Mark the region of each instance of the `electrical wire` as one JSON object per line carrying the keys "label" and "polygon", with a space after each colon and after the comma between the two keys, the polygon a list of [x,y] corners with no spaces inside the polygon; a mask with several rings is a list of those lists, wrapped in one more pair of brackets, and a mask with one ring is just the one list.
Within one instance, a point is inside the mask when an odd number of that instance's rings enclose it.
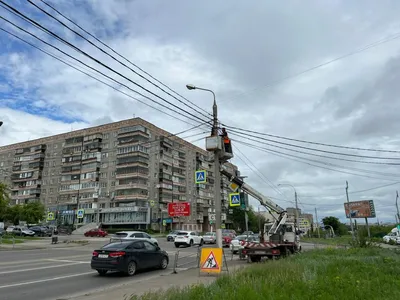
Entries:
{"label": "electrical wire", "polygon": [[[332,154],[344,156],[348,156],[362,158],[378,159],[385,160],[400,160],[400,157],[384,157],[370,156],[354,154],[337,152],[331,151],[312,148],[298,145],[295,145],[283,142],[280,142],[262,137],[249,134],[246,134],[246,138],[248,136],[267,141],[279,144],[287,145],[287,146],[299,148],[314,151]],[[230,129],[230,131],[237,134],[242,134],[243,136],[243,133],[239,131]]]}
{"label": "electrical wire", "polygon": [[115,87],[90,74],[84,71],[61,58],[56,55],[33,44],[26,40],[7,30],[1,27],[0,26],[0,30],[27,44],[36,49],[55,59],[87,76],[103,84],[124,95],[140,103],[158,111],[173,118],[190,125],[195,126],[194,124],[166,112],[139,99],[134,97]]}
{"label": "electrical wire", "polygon": [[[195,121],[199,120],[205,122],[204,120],[193,114],[158,95],[134,81],[95,58],[78,47],[69,42],[53,32],[49,30],[34,20],[28,17],[13,7],[9,5],[2,0],[0,0],[0,3],[3,4],[2,7],[6,6],[8,9],[13,11],[12,13],[20,17],[25,21],[34,25],[39,28],[46,33],[60,41],[73,49],[78,52],[89,58],[98,64],[110,71],[116,74],[140,88],[172,106],[180,110],[193,117]],[[27,31],[3,17],[0,17],[2,19],[16,27],[21,30],[32,35],[40,40],[45,43],[54,47],[61,52],[66,55],[78,61],[88,67],[94,69],[88,65],[66,53],[58,48],[44,41]],[[150,100],[155,101],[148,97],[137,91],[130,89],[132,91]]]}
{"label": "electrical wire", "polygon": [[124,56],[117,52],[115,50],[95,36],[86,30],[81,26],[75,22],[70,18],[69,18],[54,7],[43,0],[38,0],[40,1],[63,17],[64,18],[76,26],[84,32],[93,38],[101,44],[123,59],[154,80],[175,94],[206,113],[211,114],[185,97],[180,94],[147,72]]}
{"label": "electrical wire", "polygon": [[[378,179],[392,181],[397,181],[385,178],[381,178],[367,175],[363,174],[359,174],[340,170],[338,170],[313,164],[308,162],[308,161],[312,161],[325,165],[332,165],[341,168],[345,169],[349,169],[349,168],[342,166],[336,165],[315,160],[307,159],[294,155],[290,155],[273,150],[264,148],[238,140],[233,140],[235,141],[242,144],[254,149],[273,154],[273,155],[277,156],[291,160],[300,162],[305,164],[323,169],[351,175],[370,178],[374,179]],[[299,160],[292,157],[294,157],[301,159]],[[306,161],[301,161],[304,160]],[[391,175],[386,175],[389,176]]]}
{"label": "electrical wire", "polygon": [[248,132],[264,136],[267,136],[280,139],[298,142],[316,145],[329,147],[345,149],[363,151],[379,152],[392,153],[400,153],[400,151],[396,150],[378,149],[365,148],[355,147],[346,146],[331,144],[316,142],[309,141],[291,138],[265,133],[240,128],[223,124],[221,125],[227,128],[229,128],[239,130],[243,132]]}
{"label": "electrical wire", "polygon": [[[72,56],[55,46],[47,42],[28,31],[24,29],[10,21],[1,16],[0,15],[0,19],[2,19],[9,23],[20,30],[28,34],[42,42],[47,45],[53,48],[67,56],[79,62],[89,68],[93,70],[107,78],[117,83],[118,84],[123,86],[133,92],[140,95],[145,98],[161,106],[178,114],[182,114],[179,112],[163,104],[158,102],[151,98],[142,94],[139,92],[134,90],[128,86],[116,80],[109,76],[94,68],[90,66],[78,59]],[[199,119],[186,116],[185,117],[192,120],[193,121],[200,122]],[[205,121],[207,122],[202,121],[205,123],[210,123],[210,121]],[[5,31],[4,28],[3,31]]]}
{"label": "electrical wire", "polygon": [[325,158],[338,160],[342,161],[346,161],[360,163],[368,164],[389,165],[396,166],[400,165],[400,163],[384,162],[380,162],[366,161],[349,159],[329,156],[302,151],[288,148],[271,144],[269,143],[259,141],[259,140],[248,138],[247,135],[234,133],[231,133],[231,135],[236,136],[250,140],[262,144],[290,151],[303,154],[320,157]]}
{"label": "electrical wire", "polygon": [[[248,91],[244,92],[247,94],[262,88],[269,88],[284,81],[297,77],[306,73],[310,72],[338,61],[362,52],[380,45],[400,38],[400,32],[396,33],[369,44],[363,47],[340,56],[322,63],[316,65],[302,71],[298,72],[292,74],[276,80],[260,88],[253,89],[252,91]],[[239,93],[238,96],[245,93]]]}
{"label": "electrical wire", "polygon": [[[200,114],[207,118],[209,117],[202,112],[189,105],[175,96],[170,93],[141,74],[134,70],[130,67],[110,54],[106,51],[92,42],[81,34],[70,27],[57,18],[46,11],[30,0],[27,0],[28,2],[39,10],[59,23],[64,27],[67,28],[75,34],[83,39],[102,52],[128,69],[141,78],[145,80],[162,91],[175,99],[179,102]],[[192,105],[194,104],[190,102]]]}

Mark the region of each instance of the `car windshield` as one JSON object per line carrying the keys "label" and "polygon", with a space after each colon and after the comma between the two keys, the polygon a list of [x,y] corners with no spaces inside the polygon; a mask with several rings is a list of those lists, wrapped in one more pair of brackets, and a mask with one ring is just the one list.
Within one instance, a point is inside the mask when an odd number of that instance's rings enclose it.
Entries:
{"label": "car windshield", "polygon": [[238,240],[242,241],[247,239],[247,236],[245,235],[241,235],[237,237],[236,236],[235,240]]}
{"label": "car windshield", "polygon": [[208,232],[204,235],[207,236],[213,236],[216,234],[212,232]]}
{"label": "car windshield", "polygon": [[178,234],[180,232],[178,231],[171,231],[170,234]]}
{"label": "car windshield", "polygon": [[177,235],[184,236],[184,235],[188,235],[188,232],[178,232]]}
{"label": "car windshield", "polygon": [[118,242],[114,243],[111,243],[104,246],[100,249],[109,250],[116,250],[123,249],[132,243],[130,242]]}
{"label": "car windshield", "polygon": [[124,232],[117,232],[115,235],[118,237],[127,237],[128,234]]}

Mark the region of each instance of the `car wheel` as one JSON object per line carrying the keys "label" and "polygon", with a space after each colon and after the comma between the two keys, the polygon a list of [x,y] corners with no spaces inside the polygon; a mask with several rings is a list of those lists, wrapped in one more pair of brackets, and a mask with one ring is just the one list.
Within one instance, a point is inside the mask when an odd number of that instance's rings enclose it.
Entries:
{"label": "car wheel", "polygon": [[109,271],[105,270],[97,270],[98,274],[101,276],[107,275],[105,274]]}
{"label": "car wheel", "polygon": [[160,264],[160,269],[166,269],[168,266],[168,261],[167,257],[163,257]]}
{"label": "car wheel", "polygon": [[133,261],[132,261],[128,264],[127,271],[127,275],[132,276],[135,274],[136,270],[136,263]]}
{"label": "car wheel", "polygon": [[158,247],[159,246],[158,243],[154,243],[154,245]]}
{"label": "car wheel", "polygon": [[193,240],[190,240],[190,244],[189,245],[190,247],[193,246]]}
{"label": "car wheel", "polygon": [[180,245],[176,243],[175,242],[175,247],[178,248],[180,247]]}

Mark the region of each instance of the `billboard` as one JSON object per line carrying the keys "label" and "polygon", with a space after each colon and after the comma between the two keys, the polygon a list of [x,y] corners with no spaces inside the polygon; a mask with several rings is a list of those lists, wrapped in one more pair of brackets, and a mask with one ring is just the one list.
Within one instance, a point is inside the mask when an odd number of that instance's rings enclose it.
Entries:
{"label": "billboard", "polygon": [[[351,218],[375,218],[376,216],[373,200],[364,200],[360,201],[355,201],[347,203],[344,203],[346,218],[350,218],[350,212],[351,214]],[[350,205],[350,210],[349,208]]]}
{"label": "billboard", "polygon": [[173,217],[177,217],[190,216],[191,211],[190,210],[190,203],[188,202],[175,202],[173,203],[168,203],[168,212],[169,216]]}

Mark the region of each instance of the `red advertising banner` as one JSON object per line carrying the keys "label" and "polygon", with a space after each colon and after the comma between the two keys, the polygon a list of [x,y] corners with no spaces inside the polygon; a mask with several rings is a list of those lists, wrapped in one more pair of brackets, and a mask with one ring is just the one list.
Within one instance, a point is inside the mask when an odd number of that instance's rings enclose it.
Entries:
{"label": "red advertising banner", "polygon": [[168,203],[168,212],[169,216],[173,217],[177,217],[190,216],[191,211],[190,210],[190,203],[188,202],[177,202],[175,203]]}
{"label": "red advertising banner", "polygon": [[361,201],[357,201],[346,203],[344,203],[346,218],[350,218],[350,216],[353,218],[375,218],[376,214],[373,200],[363,200]]}

